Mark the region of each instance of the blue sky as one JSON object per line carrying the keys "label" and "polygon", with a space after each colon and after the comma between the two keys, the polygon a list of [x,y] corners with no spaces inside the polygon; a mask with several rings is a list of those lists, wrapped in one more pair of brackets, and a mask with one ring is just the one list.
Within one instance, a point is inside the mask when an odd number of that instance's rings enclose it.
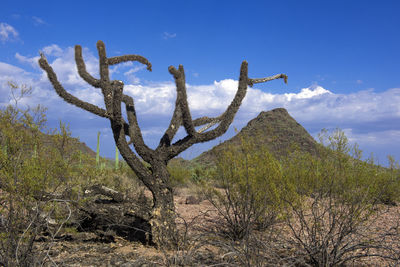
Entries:
{"label": "blue sky", "polygon": [[108,121],[66,103],[58,96],[37,64],[39,50],[44,52],[66,90],[84,100],[104,107],[100,90],[89,87],[77,74],[74,59],[73,48],[77,43],[84,48],[83,55],[90,73],[98,77],[96,41],[104,40],[108,56],[136,54],[146,57],[153,64],[153,71],[149,72],[138,63],[111,68],[112,78],[125,81],[125,92],[134,97],[140,124],[146,141],[151,147],[157,144],[171,117],[175,100],[175,88],[167,66],[184,64],[190,106],[194,117],[217,115],[224,111],[235,93],[241,61],[249,61],[249,78],[259,78],[281,73],[289,75],[287,86],[280,80],[254,86],[250,89],[228,133],[215,141],[191,147],[181,156],[191,158],[234,134],[234,127],[240,129],[260,112],[282,106],[315,137],[322,128],[333,129],[338,127],[344,130],[352,142],[357,142],[367,157],[372,151],[383,164],[388,153],[400,160],[400,1],[209,1],[176,1],[89,1],[34,1],[3,0],[0,11],[0,106],[10,104],[7,80],[29,85],[34,89],[31,97],[21,100],[21,104],[34,106],[40,103],[47,107],[48,127],[56,128],[60,119],[69,125],[73,135],[95,150],[97,131],[101,131],[101,156],[113,157],[115,148]]}

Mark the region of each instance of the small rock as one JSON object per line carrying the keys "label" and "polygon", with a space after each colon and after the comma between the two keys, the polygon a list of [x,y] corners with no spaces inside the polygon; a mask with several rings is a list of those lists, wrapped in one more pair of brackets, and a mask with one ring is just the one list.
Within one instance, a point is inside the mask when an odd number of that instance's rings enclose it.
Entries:
{"label": "small rock", "polygon": [[199,204],[200,202],[201,201],[197,198],[193,196],[188,196],[187,198],[186,196],[185,204]]}

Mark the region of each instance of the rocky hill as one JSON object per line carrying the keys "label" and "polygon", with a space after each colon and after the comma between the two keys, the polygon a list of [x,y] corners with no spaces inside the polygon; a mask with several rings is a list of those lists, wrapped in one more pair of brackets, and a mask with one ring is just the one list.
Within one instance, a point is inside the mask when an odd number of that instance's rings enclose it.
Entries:
{"label": "rocky hill", "polygon": [[239,145],[241,137],[248,136],[254,138],[256,145],[267,146],[272,153],[278,158],[286,154],[288,150],[294,145],[298,147],[302,151],[316,154],[317,150],[317,143],[313,138],[294,118],[290,116],[286,109],[282,108],[278,108],[273,110],[265,112],[261,112],[256,118],[248,122],[248,124],[238,133],[233,137],[205,152],[193,160],[195,162],[206,165],[212,164],[215,159],[215,153],[216,153],[224,149],[228,144]]}

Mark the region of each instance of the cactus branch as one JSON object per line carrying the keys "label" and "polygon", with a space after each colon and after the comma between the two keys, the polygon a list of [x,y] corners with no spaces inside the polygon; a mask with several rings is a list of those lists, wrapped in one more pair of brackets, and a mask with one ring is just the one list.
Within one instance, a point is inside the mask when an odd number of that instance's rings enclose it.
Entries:
{"label": "cactus branch", "polygon": [[248,80],[248,84],[251,88],[254,84],[258,83],[262,83],[277,79],[283,78],[286,85],[287,83],[287,79],[288,79],[287,75],[283,74],[278,74],[276,75],[264,78],[256,79],[250,79]]}
{"label": "cactus branch", "polygon": [[101,117],[110,118],[110,116],[105,110],[94,105],[81,100],[74,96],[68,93],[59,82],[55,73],[51,66],[48,63],[46,58],[43,53],[40,53],[41,58],[39,60],[39,64],[42,69],[45,70],[49,79],[58,95],[64,99],[67,102],[90,112]]}
{"label": "cactus branch", "polygon": [[179,65],[179,69],[177,70],[172,66],[169,67],[169,71],[174,77],[176,85],[177,91],[177,96],[176,105],[180,105],[177,107],[181,110],[182,116],[182,122],[188,135],[192,136],[196,136],[196,131],[191,117],[190,110],[188,104],[186,90],[186,83],[185,78],[184,69],[182,65]]}
{"label": "cactus branch", "polygon": [[89,74],[86,70],[86,66],[83,59],[82,54],[82,50],[81,46],[77,45],[75,47],[75,59],[79,75],[88,83],[94,87],[96,88],[100,88],[100,80],[96,79]]}
{"label": "cactus branch", "polygon": [[145,58],[141,56],[137,55],[123,55],[125,56],[112,57],[107,59],[108,66],[109,65],[114,65],[119,64],[124,62],[135,61],[139,62],[145,65],[147,65],[147,70],[152,71],[152,66],[150,62]]}

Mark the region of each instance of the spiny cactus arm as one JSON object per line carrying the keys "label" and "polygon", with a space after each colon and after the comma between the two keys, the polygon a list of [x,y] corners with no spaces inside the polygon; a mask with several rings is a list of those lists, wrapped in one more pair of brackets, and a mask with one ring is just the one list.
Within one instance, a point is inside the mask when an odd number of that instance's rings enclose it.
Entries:
{"label": "spiny cactus arm", "polygon": [[264,78],[256,79],[248,79],[248,84],[251,88],[254,84],[258,83],[262,83],[277,79],[283,78],[286,85],[287,83],[287,79],[288,79],[287,75],[283,74],[278,74],[276,75]]}
{"label": "spiny cactus arm", "polygon": [[178,70],[172,66],[169,67],[169,72],[173,75],[175,80],[177,93],[176,108],[178,108],[177,106],[179,105],[180,110],[182,114],[182,123],[188,135],[192,136],[196,136],[197,134],[190,112],[187,99],[184,69],[182,65],[179,65],[179,66]]}
{"label": "spiny cactus arm", "polygon": [[166,161],[168,161],[175,157],[193,145],[197,143],[195,138],[192,136],[187,135],[187,136],[183,138],[178,140],[169,147],[168,147],[166,155],[167,156]]}
{"label": "spiny cactus arm", "polygon": [[[283,78],[287,81],[287,77],[285,74],[281,74],[261,79],[248,79],[248,63],[245,61],[243,61],[241,66],[239,80],[238,89],[233,100],[224,113],[220,116],[216,118],[202,118],[197,120],[196,123],[202,125],[203,122],[208,124],[197,132],[197,134],[193,136],[189,135],[184,138],[179,140],[172,145],[171,146],[169,152],[169,157],[173,158],[174,157],[195,143],[204,142],[214,139],[222,135],[226,132],[233,120],[246,94],[247,90],[247,86],[251,84],[265,82],[276,79]],[[205,132],[203,132],[217,123],[220,123],[217,127],[212,130]]]}
{"label": "spiny cactus arm", "polygon": [[[103,42],[99,40],[96,45],[97,47],[99,59],[99,63],[100,83],[100,87],[104,98],[104,102],[106,107],[107,112],[111,113],[112,115],[113,111],[112,107],[113,105],[113,85],[111,81],[110,83],[109,71],[109,67],[107,63],[107,59],[105,46]],[[112,81],[115,83],[119,83],[119,81]]]}
{"label": "spiny cactus arm", "polygon": [[[109,58],[107,58],[105,45],[100,39],[97,43],[97,47],[99,58],[99,62],[101,82],[101,87],[107,111],[110,111],[114,113],[112,106],[121,105],[121,103],[127,96],[122,94],[123,87],[123,83],[120,81],[110,81],[109,74],[109,65],[113,65],[129,61],[137,61],[147,66],[147,70],[151,71],[151,63],[145,58],[141,56],[135,55],[127,55]],[[133,98],[130,107],[126,106],[128,116],[130,116],[132,124],[124,125],[125,134],[131,137],[130,143],[134,143],[140,146],[144,149],[139,149],[138,153],[143,150],[146,155],[142,154],[141,156],[147,157],[151,151],[144,143],[137,121],[133,103]],[[121,93],[119,97],[115,97],[115,85],[118,89],[121,83]],[[134,136],[131,136],[132,126],[133,128]],[[119,119],[123,120],[122,115]],[[128,115],[132,113],[132,116]]]}
{"label": "spiny cactus arm", "polygon": [[[177,98],[175,103],[175,107],[172,119],[168,128],[161,139],[159,145],[156,149],[161,149],[161,147],[169,147],[172,140],[181,125],[183,124],[185,128],[187,133],[192,136],[198,133],[194,127],[200,126],[211,122],[215,120],[215,118],[204,117],[194,120],[192,120],[189,109],[187,100],[185,80],[184,70],[182,65],[180,65],[178,71],[172,66],[169,67],[169,71],[174,77],[176,83],[177,93]],[[181,111],[184,110],[184,112]]]}
{"label": "spiny cactus arm", "polygon": [[136,61],[141,63],[145,65],[147,65],[147,70],[152,71],[152,66],[150,62],[145,58],[139,55],[125,55],[121,56],[113,57],[107,59],[108,66],[109,65],[114,65],[125,62],[132,61]]}
{"label": "spiny cactus arm", "polygon": [[281,74],[265,78],[257,79],[252,79],[248,78],[248,63],[245,61],[243,61],[241,67],[238,86],[238,89],[234,98],[231,103],[223,114],[218,118],[209,124],[211,128],[211,126],[219,122],[219,125],[214,129],[210,131],[201,133],[198,137],[196,141],[199,142],[205,142],[216,138],[220,136],[226,132],[233,120],[246,94],[247,90],[247,86],[256,83],[262,83],[281,78],[284,78],[285,83],[287,83],[287,77],[285,74]]}
{"label": "spiny cactus arm", "polygon": [[121,125],[111,120],[111,125],[115,141],[119,151],[123,157],[126,162],[144,183],[147,186],[151,185],[151,171],[145,167],[141,160],[133,153],[126,140],[126,136],[124,132],[121,128]]}
{"label": "spiny cactus arm", "polygon": [[248,63],[244,60],[241,65],[238,89],[233,100],[226,110],[219,118],[219,125],[214,129],[210,131],[201,133],[194,138],[193,138],[195,143],[204,142],[214,139],[219,136],[220,136],[226,132],[240,106],[242,101],[246,94],[248,81]]}
{"label": "spiny cactus arm", "polygon": [[[124,121],[122,117],[121,106],[121,101],[123,97],[123,82],[117,81],[112,82],[113,87],[112,88],[114,92],[113,102],[112,110],[113,108],[113,118],[110,120],[115,142],[121,154],[129,165],[139,177],[142,181],[146,183],[150,182],[151,173],[143,164],[141,161],[130,148],[126,140],[126,134],[124,129],[125,125]],[[143,154],[139,156],[143,158]]]}
{"label": "spiny cactus arm", "polygon": [[106,55],[105,45],[100,39],[97,43],[97,47],[98,51],[102,92],[104,96],[105,104],[108,110],[112,110],[115,121],[122,125],[123,120],[121,110],[122,101],[127,100],[128,105],[126,105],[127,114],[129,119],[128,134],[130,137],[130,143],[133,143],[136,151],[145,161],[149,161],[153,156],[153,151],[144,144],[140,128],[139,128],[133,103],[133,99],[123,94],[123,88],[124,84],[120,81],[110,81],[109,74],[109,63],[116,64],[132,59],[139,60],[139,62],[143,62],[149,67],[149,62],[144,57],[136,57],[131,55],[111,58],[111,61]]}
{"label": "spiny cactus arm", "polygon": [[[83,101],[68,93],[59,82],[55,73],[51,66],[48,63],[46,58],[42,52],[39,60],[39,64],[42,69],[46,72],[49,79],[56,91],[58,95],[64,99],[67,102],[81,108],[86,110],[98,116],[110,119],[112,114],[107,113],[104,109],[90,103]],[[126,123],[124,123],[124,127],[126,135],[129,135],[129,125]]]}
{"label": "spiny cactus arm", "polygon": [[110,80],[109,75],[109,68],[108,68],[106,52],[105,45],[101,40],[99,40],[96,45],[97,47],[99,58],[99,69],[101,81],[104,85],[104,83],[109,83]]}
{"label": "spiny cactus arm", "polygon": [[[133,144],[136,151],[145,161],[149,162],[154,156],[154,150],[150,149],[144,142],[140,127],[139,127],[135,110],[133,98],[127,95],[122,94],[122,101],[124,102],[126,109],[127,117],[129,125],[129,134],[130,140],[128,144]],[[114,112],[114,116],[116,115]]]}
{"label": "spiny cactus arm", "polygon": [[242,101],[245,96],[247,88],[248,80],[248,63],[244,60],[241,65],[239,81],[238,89],[233,100],[226,110],[219,118],[219,125],[214,129],[210,131],[200,133],[195,136],[191,136],[189,135],[184,138],[179,140],[170,146],[169,152],[168,154],[169,158],[172,158],[179,154],[195,143],[204,142],[214,139],[219,136],[225,133],[232,122],[235,115],[240,106]]}
{"label": "spiny cactus arm", "polygon": [[180,109],[179,104],[176,103],[174,112],[171,120],[169,126],[162,137],[158,146],[155,151],[159,151],[161,148],[170,146],[171,142],[178,130],[181,125],[182,118],[182,114]]}
{"label": "spiny cactus arm", "polygon": [[205,124],[213,123],[214,121],[218,121],[220,120],[220,116],[218,117],[211,118],[207,117],[201,117],[197,119],[194,120],[193,123],[195,127],[204,125]]}
{"label": "spiny cactus arm", "polygon": [[201,123],[200,123],[197,125],[194,120],[195,127],[196,126],[200,126],[206,124],[207,124],[197,131],[198,133],[202,133],[204,132],[215,125],[215,124],[219,123],[221,119],[220,117],[215,117],[217,118],[206,118],[209,120],[203,120],[207,122]]}
{"label": "spiny cactus arm", "polygon": [[85,63],[84,62],[82,55],[82,49],[80,45],[76,45],[75,48],[75,59],[79,75],[88,83],[94,87],[96,88],[100,88],[100,80],[98,79],[96,79],[87,72]]}
{"label": "spiny cactus arm", "polygon": [[[179,105],[176,105],[174,113],[169,126],[160,141],[160,143],[156,150],[157,151],[163,147],[169,147],[173,138],[181,125],[182,116]],[[194,120],[193,121],[194,128],[195,127],[206,125],[197,131],[197,133],[200,133],[205,131],[220,121],[220,117],[211,118],[207,117],[202,117]]]}
{"label": "spiny cactus arm", "polygon": [[49,79],[56,91],[58,95],[64,99],[67,102],[81,108],[101,117],[108,118],[112,117],[105,110],[95,105],[86,102],[79,99],[71,94],[68,93],[59,82],[55,73],[51,66],[48,63],[46,58],[43,53],[40,53],[39,66],[46,72]]}

